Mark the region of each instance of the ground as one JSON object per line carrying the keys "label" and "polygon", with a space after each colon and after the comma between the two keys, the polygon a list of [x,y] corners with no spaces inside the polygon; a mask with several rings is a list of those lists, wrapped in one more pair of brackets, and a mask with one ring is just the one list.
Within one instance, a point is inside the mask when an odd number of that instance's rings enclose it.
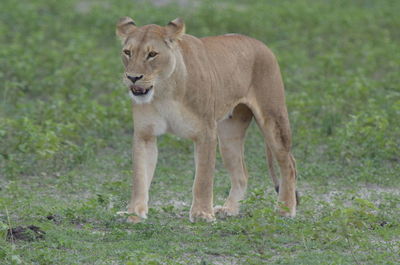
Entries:
{"label": "ground", "polygon": [[[399,26],[399,1],[255,1],[221,1],[216,4],[211,1],[178,1],[178,5],[165,1],[156,1],[156,6],[140,1],[121,1],[115,4],[99,1],[52,1],[40,0],[23,3],[3,0],[0,20],[0,133],[0,264],[397,264],[400,257],[400,193],[399,170],[400,125]],[[159,138],[159,161],[150,194],[150,212],[148,220],[136,225],[129,224],[115,213],[126,209],[130,193],[132,171],[131,160],[131,144],[132,126],[129,97],[120,79],[123,70],[119,55],[120,45],[114,34],[114,26],[118,18],[127,15],[132,16],[139,25],[150,23],[164,24],[177,17],[185,18],[188,33],[198,36],[214,35],[235,32],[252,36],[265,42],[276,54],[283,74],[293,135],[293,150],[298,166],[298,188],[302,199],[295,219],[280,218],[276,213],[276,195],[268,173],[261,135],[255,123],[251,125],[246,138],[246,160],[250,175],[248,193],[238,217],[219,220],[213,223],[189,223],[189,212],[194,171],[192,142],[168,135]],[[229,177],[218,154],[214,189],[215,205],[222,204],[229,191]]]}

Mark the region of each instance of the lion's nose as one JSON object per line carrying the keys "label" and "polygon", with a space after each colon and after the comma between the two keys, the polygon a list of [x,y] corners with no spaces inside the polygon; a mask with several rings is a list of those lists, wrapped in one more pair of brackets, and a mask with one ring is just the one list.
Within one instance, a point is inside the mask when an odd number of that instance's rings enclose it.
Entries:
{"label": "lion's nose", "polygon": [[134,83],[139,80],[143,78],[143,75],[138,76],[134,76],[126,75],[129,80],[133,82],[131,83]]}

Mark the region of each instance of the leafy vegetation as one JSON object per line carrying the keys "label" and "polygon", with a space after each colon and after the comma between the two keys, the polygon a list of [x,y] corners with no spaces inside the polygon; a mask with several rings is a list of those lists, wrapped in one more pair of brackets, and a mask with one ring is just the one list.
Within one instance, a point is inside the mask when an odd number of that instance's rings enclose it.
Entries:
{"label": "leafy vegetation", "polygon": [[[142,1],[121,0],[114,3],[104,1],[52,0],[19,1],[2,0],[0,26],[0,264],[337,264],[396,264],[400,258],[400,186],[399,179],[400,115],[399,36],[400,20],[398,13],[400,2],[392,0],[278,1],[181,1],[158,6]],[[130,194],[131,172],[131,137],[132,127],[130,102],[120,78],[123,69],[119,56],[120,45],[113,34],[116,19],[125,15],[131,16],[141,25],[150,23],[165,24],[176,17],[184,17],[189,35],[202,36],[238,32],[260,39],[274,51],[279,60],[284,79],[293,134],[294,150],[299,172],[299,191],[303,195],[296,219],[284,219],[275,214],[275,195],[268,177],[260,132],[253,123],[248,133],[246,154],[250,175],[249,192],[240,216],[207,224],[201,223],[191,224],[188,220],[193,175],[192,146],[189,141],[166,135],[159,138],[160,156],[151,195],[151,212],[147,222],[136,225],[127,224],[116,212],[124,209]],[[45,232],[44,239],[26,241],[7,237],[8,228],[35,225]],[[219,159],[216,167],[215,204],[221,204],[229,189],[229,178]]]}

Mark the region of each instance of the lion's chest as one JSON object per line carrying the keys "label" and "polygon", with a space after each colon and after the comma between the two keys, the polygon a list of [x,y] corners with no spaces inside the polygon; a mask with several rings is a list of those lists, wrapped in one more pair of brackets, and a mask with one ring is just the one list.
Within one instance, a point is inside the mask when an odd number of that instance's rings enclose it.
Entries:
{"label": "lion's chest", "polygon": [[179,103],[175,101],[166,101],[153,105],[153,111],[146,112],[144,119],[153,130],[153,134],[157,136],[161,135],[165,133],[171,133],[183,138],[193,138],[196,136],[199,126],[199,122],[197,118],[188,111]]}
{"label": "lion's chest", "polygon": [[159,111],[168,124],[167,128],[167,132],[172,133],[180,137],[187,138],[192,138],[195,136],[198,129],[198,122],[196,117],[195,117],[180,104],[176,102],[172,101],[167,104],[160,107]]}

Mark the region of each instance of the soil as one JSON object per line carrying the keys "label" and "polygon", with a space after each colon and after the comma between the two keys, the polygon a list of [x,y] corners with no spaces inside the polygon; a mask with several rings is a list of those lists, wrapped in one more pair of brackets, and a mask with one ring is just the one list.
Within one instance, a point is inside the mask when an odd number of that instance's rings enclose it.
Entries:
{"label": "soil", "polygon": [[18,226],[14,228],[8,229],[7,234],[7,240],[12,241],[16,240],[33,241],[44,239],[44,237],[46,233],[40,229],[41,228],[33,225],[30,225],[26,227],[20,226]]}

